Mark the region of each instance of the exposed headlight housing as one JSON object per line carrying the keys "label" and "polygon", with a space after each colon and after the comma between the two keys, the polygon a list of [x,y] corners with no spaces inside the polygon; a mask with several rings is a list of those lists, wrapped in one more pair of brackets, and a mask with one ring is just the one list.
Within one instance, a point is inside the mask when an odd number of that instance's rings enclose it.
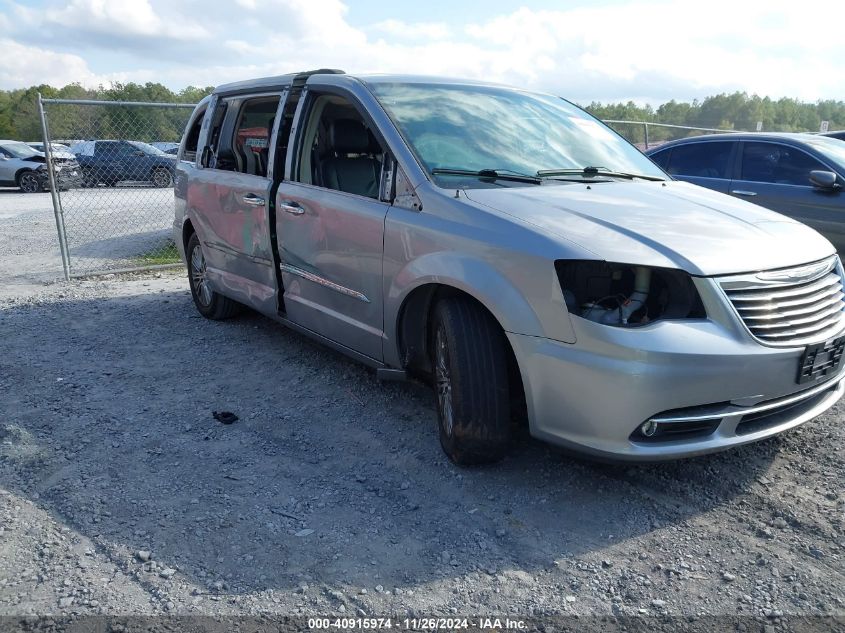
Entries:
{"label": "exposed headlight housing", "polygon": [[565,301],[571,314],[605,325],[624,327],[643,326],[658,320],[706,318],[706,313],[690,274],[676,269],[649,267],[600,261],[558,260],[555,265]]}

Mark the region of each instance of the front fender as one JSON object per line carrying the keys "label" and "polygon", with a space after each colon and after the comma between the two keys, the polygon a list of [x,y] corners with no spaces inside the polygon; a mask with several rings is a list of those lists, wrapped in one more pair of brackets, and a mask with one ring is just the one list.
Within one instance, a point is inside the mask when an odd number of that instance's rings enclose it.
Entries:
{"label": "front fender", "polygon": [[[385,359],[389,365],[397,366],[401,365],[398,338],[399,320],[403,305],[413,292],[424,285],[435,284],[455,288],[473,297],[488,309],[505,331],[531,336],[546,337],[570,343],[575,342],[575,336],[553,266],[543,267],[545,280],[535,278],[531,288],[521,288],[488,261],[462,253],[438,251],[425,254],[410,261],[391,278],[385,293]],[[535,297],[529,295],[539,287],[544,289]]]}

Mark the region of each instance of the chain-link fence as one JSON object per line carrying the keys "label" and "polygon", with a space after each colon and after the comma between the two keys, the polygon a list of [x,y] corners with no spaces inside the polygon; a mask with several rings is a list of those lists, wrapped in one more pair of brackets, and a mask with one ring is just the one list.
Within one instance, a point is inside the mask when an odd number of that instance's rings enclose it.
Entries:
{"label": "chain-link fence", "polygon": [[642,151],[653,149],[666,142],[686,137],[740,131],[710,128],[687,126],[641,121],[611,120],[604,120],[604,122],[615,130]]}
{"label": "chain-link fence", "polygon": [[178,263],[178,255],[171,237],[174,198],[173,191],[177,148],[186,123],[194,106],[189,104],[95,101],[44,99],[40,101],[45,148],[49,148],[50,183],[66,277],[149,268]]}

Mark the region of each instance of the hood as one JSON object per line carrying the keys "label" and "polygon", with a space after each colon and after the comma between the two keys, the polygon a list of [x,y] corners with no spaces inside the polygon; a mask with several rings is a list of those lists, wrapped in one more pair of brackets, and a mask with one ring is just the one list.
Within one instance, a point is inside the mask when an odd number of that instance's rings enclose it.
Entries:
{"label": "hood", "polygon": [[516,219],[541,231],[554,234],[578,245],[606,261],[681,269],[695,275],[710,276],[786,267],[815,261],[834,254],[836,250],[826,239],[809,227],[753,204],[684,182],[638,182],[579,183],[531,187],[465,190],[467,197],[476,203]]}
{"label": "hood", "polygon": [[[71,153],[63,151],[53,151],[52,154],[53,159],[66,161],[69,160],[75,160],[76,156]],[[29,159],[27,160],[33,160],[33,159],[37,162],[46,162],[46,153],[38,151],[37,154]]]}

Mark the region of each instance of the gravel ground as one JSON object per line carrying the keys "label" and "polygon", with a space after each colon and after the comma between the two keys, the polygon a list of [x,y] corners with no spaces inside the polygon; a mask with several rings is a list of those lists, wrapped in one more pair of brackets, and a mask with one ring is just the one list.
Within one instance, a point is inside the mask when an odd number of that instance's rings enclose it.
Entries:
{"label": "gravel ground", "polygon": [[[0,288],[0,616],[121,614],[244,615],[573,615],[748,616],[749,630],[769,631],[788,626],[788,616],[845,615],[845,460],[842,406],[786,435],[739,450],[677,463],[638,466],[597,464],[574,459],[524,436],[516,440],[509,458],[495,467],[463,469],[450,464],[439,449],[432,392],[416,384],[378,383],[373,372],[251,312],[226,323],[205,321],[194,311],[182,271],[43,285],[37,274]],[[228,426],[215,421],[211,411],[234,411],[241,419]],[[0,234],[8,225],[8,214],[0,213]]]}

